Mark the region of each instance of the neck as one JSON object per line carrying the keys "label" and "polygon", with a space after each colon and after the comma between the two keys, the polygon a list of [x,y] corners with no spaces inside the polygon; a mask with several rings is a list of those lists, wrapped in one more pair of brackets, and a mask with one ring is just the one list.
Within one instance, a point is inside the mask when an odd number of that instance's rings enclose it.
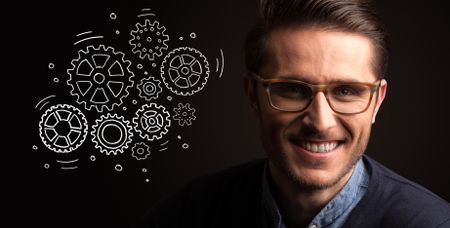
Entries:
{"label": "neck", "polygon": [[322,189],[313,189],[301,186],[288,178],[272,165],[269,170],[272,181],[274,196],[280,208],[280,211],[283,216],[283,222],[289,227],[306,227],[329,201],[330,202],[345,185],[350,178],[353,171],[353,169],[343,177],[334,185],[330,187]]}

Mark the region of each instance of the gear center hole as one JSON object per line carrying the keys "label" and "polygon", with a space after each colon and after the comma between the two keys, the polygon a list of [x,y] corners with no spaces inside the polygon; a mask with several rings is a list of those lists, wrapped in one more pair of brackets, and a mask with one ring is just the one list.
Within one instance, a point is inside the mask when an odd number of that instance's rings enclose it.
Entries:
{"label": "gear center hole", "polygon": [[96,73],[94,76],[94,81],[99,84],[103,83],[105,81],[105,77],[104,75],[100,73]]}
{"label": "gear center hole", "polygon": [[71,127],[68,121],[64,121],[62,120],[55,126],[55,130],[59,136],[66,136],[70,133],[71,129]]}
{"label": "gear center hole", "polygon": [[181,69],[181,73],[185,75],[189,74],[190,70],[189,68],[185,66],[186,67],[182,67]]}

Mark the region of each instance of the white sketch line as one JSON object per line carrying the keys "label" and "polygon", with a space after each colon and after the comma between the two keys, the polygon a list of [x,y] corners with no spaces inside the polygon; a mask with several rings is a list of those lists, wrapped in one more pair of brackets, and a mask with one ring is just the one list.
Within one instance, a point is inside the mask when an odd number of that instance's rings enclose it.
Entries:
{"label": "white sketch line", "polygon": [[167,141],[159,145],[162,146],[166,145],[169,141],[168,139]]}
{"label": "white sketch line", "polygon": [[222,63],[221,67],[221,71],[219,75],[219,78],[221,78],[223,73],[225,61],[224,63],[224,56],[223,51],[224,50],[220,49]]}
{"label": "white sketch line", "polygon": [[185,96],[189,96],[203,89],[208,80],[210,71],[209,68],[209,64],[205,56],[201,52],[194,48],[186,47],[180,47],[173,50],[165,56],[160,68],[161,75],[163,82],[169,90],[178,95]]}
{"label": "white sketch line", "polygon": [[76,35],[77,37],[80,36],[87,34],[89,34],[93,32],[91,31],[85,31],[87,32],[80,33]]}
{"label": "white sketch line", "polygon": [[149,8],[145,8],[141,9],[141,11],[151,11],[151,9]]}
{"label": "white sketch line", "polygon": [[156,16],[156,14],[152,13],[147,13],[145,14],[140,14],[136,16],[139,17],[143,17],[152,16]]}
{"label": "white sketch line", "polygon": [[56,160],[59,164],[60,163],[67,164],[76,162],[80,159],[76,159],[68,161]]}
{"label": "white sketch line", "polygon": [[78,41],[73,44],[76,45],[80,43],[88,40],[95,39],[104,38],[104,36],[92,36],[94,37],[89,37]]}
{"label": "white sketch line", "polygon": [[164,151],[168,149],[167,147],[165,148],[159,149],[159,151]]}
{"label": "white sketch line", "polygon": [[[48,96],[44,98],[40,101],[39,101],[35,107],[36,110],[38,106],[43,102],[47,100],[56,96],[57,95],[51,95],[49,96]],[[41,110],[43,106],[44,106],[48,103],[46,103],[38,110]]]}
{"label": "white sketch line", "polygon": [[[73,106],[65,104],[59,104],[48,108],[41,117],[39,124],[39,134],[46,147],[55,152],[60,153],[68,153],[78,148],[84,141],[86,137],[88,128],[87,121],[83,113],[78,109]],[[61,126],[65,126],[65,132],[58,132],[57,129]]]}
{"label": "white sketch line", "polygon": [[75,166],[71,167],[61,167],[61,169],[66,170],[70,170],[79,168],[77,167],[79,166]]}
{"label": "white sketch line", "polygon": [[39,111],[41,111],[43,107],[44,107],[50,103],[50,101],[48,101],[44,103],[39,109]]}
{"label": "white sketch line", "polygon": [[215,71],[217,74],[219,66],[219,62],[218,58],[214,59],[216,60],[216,69]]}

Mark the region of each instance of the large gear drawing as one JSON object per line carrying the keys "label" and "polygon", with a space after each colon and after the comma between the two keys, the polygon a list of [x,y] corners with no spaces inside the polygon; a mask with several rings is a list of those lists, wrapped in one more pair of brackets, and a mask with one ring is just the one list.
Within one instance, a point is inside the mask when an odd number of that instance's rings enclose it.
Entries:
{"label": "large gear drawing", "polygon": [[83,143],[86,138],[88,128],[87,121],[83,113],[75,107],[67,104],[57,104],[59,105],[52,106],[43,114],[39,123],[39,130],[42,141],[46,147],[55,152],[60,153],[68,153],[78,148]]}
{"label": "large gear drawing", "polygon": [[132,51],[134,54],[139,53],[139,57],[142,59],[148,58],[151,62],[157,57],[161,57],[163,50],[167,50],[168,46],[166,43],[169,39],[169,36],[165,33],[166,29],[165,26],[160,26],[159,21],[153,21],[153,24],[149,19],[145,19],[144,24],[136,23],[136,29],[131,31],[132,38],[129,40],[129,44],[133,46]]}
{"label": "large gear drawing", "polygon": [[132,141],[131,138],[133,135],[131,126],[129,121],[125,120],[123,116],[119,116],[116,114],[111,115],[109,112],[107,115],[103,115],[95,121],[95,125],[93,125],[91,133],[92,137],[92,141],[95,145],[95,148],[99,149],[101,153],[105,153],[108,155],[114,154],[123,153],[124,151]]}
{"label": "large gear drawing", "polygon": [[129,69],[131,62],[124,59],[124,53],[115,51],[111,46],[106,48],[103,44],[98,47],[88,46],[86,50],[80,50],[78,53],[79,57],[71,61],[72,68],[67,70],[70,77],[67,83],[71,88],[70,94],[77,97],[77,103],[82,104],[87,110],[91,110],[92,106],[96,108],[98,112],[103,112],[105,107],[111,112],[115,105],[119,106],[124,102],[121,100],[129,94],[128,89],[133,86],[133,81],[134,73]]}
{"label": "large gear drawing", "polygon": [[139,91],[139,97],[143,98],[148,101],[152,100],[153,99],[157,99],[160,93],[162,92],[161,83],[160,81],[151,76],[148,78],[143,78],[137,86],[137,87]]}
{"label": "large gear drawing", "polygon": [[135,143],[133,147],[132,148],[132,156],[138,160],[143,160],[147,159],[147,158],[151,153],[149,147],[149,146],[142,142],[138,143]]}
{"label": "large gear drawing", "polygon": [[146,104],[141,107],[136,113],[135,117],[133,119],[133,123],[135,127],[136,132],[138,132],[141,138],[151,141],[162,138],[162,136],[168,133],[168,129],[171,124],[170,115],[168,111],[166,111],[165,107],[154,103],[149,103],[151,104]]}
{"label": "large gear drawing", "polygon": [[181,47],[173,50],[165,56],[160,69],[163,81],[167,88],[177,95],[188,96],[200,91],[206,84],[210,74],[208,61],[204,55],[196,49],[188,47]]}
{"label": "large gear drawing", "polygon": [[196,116],[194,115],[195,111],[195,109],[190,107],[190,105],[191,104],[187,103],[183,105],[182,103],[178,103],[178,108],[174,108],[173,110],[175,113],[175,115],[173,117],[174,120],[177,120],[179,125],[182,126],[186,125],[188,126],[192,125],[192,121],[196,119]]}

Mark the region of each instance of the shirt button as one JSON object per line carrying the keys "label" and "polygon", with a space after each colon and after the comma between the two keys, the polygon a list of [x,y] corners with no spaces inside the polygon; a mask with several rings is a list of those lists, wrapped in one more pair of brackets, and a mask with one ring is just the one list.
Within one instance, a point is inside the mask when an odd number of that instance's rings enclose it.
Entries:
{"label": "shirt button", "polygon": [[317,225],[313,224],[308,228],[317,228]]}

